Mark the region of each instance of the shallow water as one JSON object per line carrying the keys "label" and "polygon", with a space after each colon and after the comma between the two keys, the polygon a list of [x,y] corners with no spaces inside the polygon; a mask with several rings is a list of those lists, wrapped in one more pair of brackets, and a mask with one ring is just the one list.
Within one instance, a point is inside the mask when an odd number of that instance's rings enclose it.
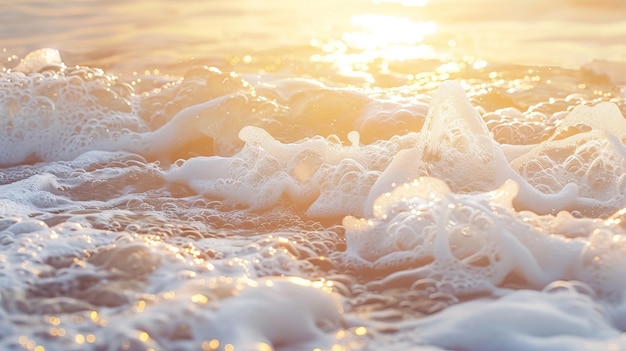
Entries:
{"label": "shallow water", "polygon": [[626,348],[626,255],[626,53],[622,1],[533,1],[517,4],[486,0],[295,1],[94,1],[79,0],[62,2],[5,2],[1,17],[0,147],[0,350],[620,350]]}

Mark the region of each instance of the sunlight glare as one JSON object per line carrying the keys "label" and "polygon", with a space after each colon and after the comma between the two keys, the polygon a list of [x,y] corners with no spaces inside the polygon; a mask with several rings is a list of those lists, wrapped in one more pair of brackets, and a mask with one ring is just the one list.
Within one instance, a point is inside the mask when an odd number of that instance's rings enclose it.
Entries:
{"label": "sunlight glare", "polygon": [[339,40],[334,40],[324,43],[315,40],[311,41],[311,45],[316,46],[326,53],[325,55],[315,55],[310,58],[314,62],[326,62],[334,64],[343,76],[362,79],[366,82],[371,83],[375,81],[375,75],[379,73],[386,74],[389,63],[420,59],[429,59],[437,57],[437,53],[433,47],[424,43],[425,37],[436,33],[437,27],[435,21],[413,21],[402,17],[376,14],[361,14],[352,16],[351,21],[354,30],[344,32]]}
{"label": "sunlight glare", "polygon": [[417,22],[394,16],[369,14],[353,16],[351,21],[354,26],[364,29],[363,31],[348,33],[344,33],[342,37],[349,45],[360,49],[369,50],[387,48],[394,44],[412,45],[421,43],[426,35],[433,34],[436,32],[436,25],[434,21]]}
{"label": "sunlight glare", "polygon": [[423,7],[427,5],[428,4],[428,0],[373,0],[374,5],[375,4],[386,3],[397,3],[407,7]]}

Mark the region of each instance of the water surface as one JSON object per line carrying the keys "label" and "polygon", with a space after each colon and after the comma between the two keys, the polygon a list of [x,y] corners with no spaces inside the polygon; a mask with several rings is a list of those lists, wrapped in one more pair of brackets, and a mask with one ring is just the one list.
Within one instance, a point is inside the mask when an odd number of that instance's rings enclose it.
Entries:
{"label": "water surface", "polygon": [[0,30],[0,273],[0,350],[619,350],[625,348],[626,154],[626,59],[624,5],[621,1],[529,1],[525,2],[432,0],[260,1],[74,1],[4,2]]}

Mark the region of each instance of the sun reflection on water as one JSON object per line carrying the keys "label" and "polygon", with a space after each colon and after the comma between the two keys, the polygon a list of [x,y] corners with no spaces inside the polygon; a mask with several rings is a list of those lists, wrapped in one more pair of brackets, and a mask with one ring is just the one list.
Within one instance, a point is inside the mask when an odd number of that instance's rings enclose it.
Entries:
{"label": "sun reflection on water", "polygon": [[436,32],[436,25],[434,21],[426,21],[416,22],[408,19],[395,16],[372,14],[354,15],[351,20],[351,24],[362,31],[344,33],[342,37],[345,42],[349,45],[358,49],[371,50],[387,48],[397,45],[413,45],[421,43],[426,35],[433,34]]}
{"label": "sun reflection on water", "polygon": [[428,4],[428,0],[373,0],[371,1],[375,4],[386,3],[396,3],[409,7],[423,7],[427,5]]}
{"label": "sun reflection on water", "polygon": [[443,59],[442,55],[437,52],[432,46],[424,43],[425,37],[436,34],[437,28],[435,21],[413,21],[407,18],[396,16],[377,14],[358,14],[351,17],[351,23],[353,30],[342,33],[341,38],[324,42],[315,39],[311,40],[311,45],[322,50],[323,54],[316,54],[311,57],[311,62],[332,63],[337,67],[341,75],[349,77],[360,77],[370,84],[376,81],[375,74],[389,74],[389,64],[395,62],[403,62],[418,59]]}

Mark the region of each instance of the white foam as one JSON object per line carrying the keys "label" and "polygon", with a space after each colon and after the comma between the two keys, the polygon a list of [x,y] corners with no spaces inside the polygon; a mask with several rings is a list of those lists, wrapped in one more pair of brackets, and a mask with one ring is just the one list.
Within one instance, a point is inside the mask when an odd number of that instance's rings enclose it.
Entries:
{"label": "white foam", "polygon": [[168,171],[165,177],[167,181],[186,184],[202,195],[222,198],[229,202],[244,204],[253,209],[266,209],[276,204],[280,199],[285,198],[299,206],[310,216],[318,218],[339,217],[353,213],[361,213],[361,204],[367,195],[368,190],[379,175],[379,170],[389,162],[392,146],[405,142],[402,138],[368,146],[360,146],[358,133],[354,132],[349,134],[350,145],[345,146],[328,139],[318,137],[304,140],[293,144],[283,144],[262,129],[250,126],[242,129],[240,136],[246,143],[243,149],[232,157],[198,157],[187,160],[183,164]]}
{"label": "white foam", "polygon": [[[113,77],[105,75],[102,71],[81,67],[69,69],[64,68],[56,50],[37,51],[26,57],[15,71],[1,74],[0,83],[3,92],[0,96],[0,165],[7,165],[37,161],[70,160],[87,151],[93,150],[130,151],[141,150],[141,133],[148,131],[147,126],[131,109],[132,90],[124,83],[119,82]],[[41,74],[36,72],[45,68]]]}
{"label": "white foam", "polygon": [[58,70],[66,68],[66,67],[61,58],[61,56],[58,50],[49,48],[44,48],[28,53],[12,71],[26,73],[38,73],[42,71],[51,69]]}
{"label": "white foam", "polygon": [[[422,176],[442,178],[455,192],[491,191],[512,179],[521,188],[513,202],[517,210],[530,210],[542,214],[577,209],[583,213],[608,214],[620,207],[623,191],[618,189],[622,158],[617,147],[612,148],[607,138],[599,139],[601,149],[606,149],[607,161],[599,160],[594,169],[604,172],[602,166],[614,159],[617,163],[605,175],[586,175],[585,181],[560,170],[567,166],[558,154],[581,143],[582,138],[602,137],[608,125],[597,122],[588,122],[592,134],[575,134],[572,139],[552,140],[538,146],[509,147],[505,149],[492,138],[484,121],[470,103],[460,86],[454,82],[445,82],[435,94],[420,134],[407,134],[402,138],[362,146],[356,132],[348,133],[349,145],[339,146],[321,138],[309,138],[296,143],[282,143],[264,129],[249,126],[242,129],[238,135],[246,146],[233,156],[190,160],[184,165],[169,172],[168,181],[188,184],[199,193],[246,205],[253,209],[268,208],[285,197],[296,204],[313,217],[336,217],[349,214],[371,216],[374,201],[381,195],[397,186]],[[183,136],[204,133],[218,139],[221,128],[211,131],[214,125],[207,118],[207,111],[221,111],[224,101],[245,101],[244,97],[227,96],[185,109],[152,136],[161,149],[167,149]],[[592,109],[594,117],[581,117],[583,108],[576,110],[561,123],[563,127],[581,120],[590,120],[608,111],[616,122],[621,116],[614,105],[606,104]],[[545,159],[548,175],[528,168]],[[596,184],[603,189],[591,189],[586,184]],[[168,152],[154,149],[155,154]],[[251,199],[250,193],[260,194]],[[554,135],[560,135],[560,128]]]}
{"label": "white foam", "polygon": [[[623,206],[626,191],[624,187],[626,164],[626,159],[622,153],[622,147],[619,139],[608,131],[608,125],[602,126],[597,122],[591,121],[604,118],[608,119],[614,118],[615,132],[621,131],[619,121],[624,119],[614,105],[599,105],[597,109],[589,109],[600,113],[607,110],[612,112],[613,117],[606,115],[597,116],[583,123],[574,122],[580,114],[573,112],[574,116],[571,120],[564,120],[565,125],[571,124],[587,126],[588,131],[576,132],[572,135],[559,139],[552,140],[537,146],[525,154],[512,161],[511,166],[518,172],[535,188],[545,193],[563,192],[567,187],[577,184],[577,194],[565,207],[554,207],[558,209],[575,209],[590,216],[605,216],[610,214]],[[572,131],[570,126],[563,129]],[[577,111],[586,111],[582,108]],[[592,130],[590,125],[594,126]]]}
{"label": "white foam", "polygon": [[377,290],[410,285],[424,279],[432,279],[448,285],[453,294],[462,295],[497,291],[499,287],[509,283],[539,289],[556,280],[579,280],[590,286],[597,295],[605,301],[620,302],[625,298],[624,292],[626,287],[620,277],[624,274],[626,245],[621,227],[621,214],[616,214],[607,221],[573,218],[570,214],[562,213],[557,216],[541,216],[528,212],[515,212],[512,203],[519,189],[514,181],[507,181],[496,191],[480,194],[454,194],[441,180],[434,178],[420,178],[412,182],[396,187],[392,192],[384,194],[374,202],[374,218],[360,219],[346,216],[344,223],[347,248],[344,254],[338,254],[345,265],[362,272],[381,272],[386,274],[378,281],[369,285]]}
{"label": "white foam", "polygon": [[[99,70],[86,67],[65,67],[57,50],[44,49],[28,54],[13,71],[1,74],[0,81],[3,93],[0,97],[0,165],[10,165],[40,161],[71,160],[83,153],[94,150],[113,151],[123,150],[138,153],[150,158],[171,161],[176,159],[176,152],[186,144],[200,138],[215,139],[214,149],[219,154],[232,154],[242,147],[238,135],[241,128],[252,121],[254,117],[267,112],[264,106],[273,104],[262,98],[257,98],[239,78],[211,71],[209,79],[218,76],[220,83],[225,84],[225,80],[237,81],[232,89],[214,89],[215,96],[201,96],[199,102],[197,95],[181,96],[179,104],[187,104],[175,114],[164,116],[165,121],[159,124],[153,120],[165,112],[151,110],[156,102],[168,97],[170,90],[157,90],[141,95],[135,95],[133,86]],[[177,86],[185,92],[184,87],[198,80],[191,76],[187,81]]]}
{"label": "white foam", "polygon": [[[26,165],[3,169],[4,184],[0,184],[0,216],[34,216],[49,213],[58,213],[102,206],[110,200],[110,207],[125,201],[123,197],[132,191],[132,182],[128,182],[133,176],[142,175],[142,185],[145,189],[151,185],[157,186],[161,171],[153,164],[148,164],[139,156],[123,152],[88,151],[71,161],[57,161],[32,165]],[[123,167],[134,165],[139,168]]]}
{"label": "white foam", "polygon": [[86,254],[101,245],[108,243],[112,240],[109,233],[90,229],[78,223],[65,222],[50,229],[43,221],[14,217],[3,219],[14,223],[0,230],[3,250],[2,255],[5,272],[0,277],[0,286],[2,290],[14,292],[17,299],[27,289],[41,276],[54,270],[49,264],[50,260],[76,257],[80,259],[84,258]]}
{"label": "white foam", "polygon": [[[263,343],[275,348],[305,348],[331,344],[333,332],[340,326],[340,313],[341,309],[335,296],[320,290],[318,285],[302,279],[294,278],[279,279],[273,278],[250,283],[235,288],[236,296],[223,301],[213,317],[213,323],[202,323],[194,324],[194,334],[207,338],[211,337],[233,345],[237,348],[245,348]],[[222,285],[219,289],[225,289]]]}
{"label": "white foam", "polygon": [[374,100],[367,104],[359,117],[353,122],[352,127],[360,133],[362,138],[366,143],[370,143],[376,140],[387,139],[395,135],[403,135],[412,132],[419,132],[422,128],[426,116],[428,112],[429,107],[427,103],[415,100],[414,96],[410,101],[384,100]]}
{"label": "white foam", "polygon": [[569,278],[584,244],[580,241],[570,240],[557,236],[548,236],[536,230],[519,219],[512,206],[513,198],[517,195],[518,187],[513,181],[507,181],[496,191],[484,194],[458,195],[452,194],[444,182],[435,178],[420,178],[414,182],[397,187],[393,192],[382,195],[374,204],[375,217],[368,220],[358,220],[352,217],[344,219],[347,246],[345,262],[362,270],[383,269],[393,272],[381,280],[381,284],[386,287],[408,284],[428,277],[451,284],[455,293],[461,295],[493,290],[514,272],[527,284],[539,288],[556,279]]}
{"label": "white foam", "polygon": [[606,102],[602,102],[592,107],[584,105],[576,106],[558,125],[554,133],[549,140],[559,140],[578,133],[587,132],[591,130],[600,131],[608,135],[614,135],[619,138],[621,138],[626,135],[626,119],[621,113],[618,107],[614,103]]}
{"label": "white foam", "polygon": [[[316,81],[279,79],[263,74],[254,88],[234,75],[204,68],[184,79],[137,95],[114,77],[92,68],[66,68],[55,51],[42,51],[29,56],[13,71],[2,75],[0,165],[43,160],[47,162],[4,168],[0,175],[0,264],[1,268],[0,348],[18,349],[22,335],[52,349],[150,348],[157,349],[201,349],[213,341],[245,349],[330,349],[340,344],[353,349],[413,348],[487,350],[607,349],[626,346],[620,332],[626,329],[624,210],[610,214],[624,206],[626,122],[615,104],[606,103],[548,114],[506,108],[482,117],[456,82],[445,82],[435,93],[427,110],[423,96],[388,101],[355,90],[332,88]],[[166,161],[181,154],[175,148],[203,137],[214,145],[216,156],[192,157],[162,167],[123,150]],[[416,321],[397,321],[423,312],[408,298],[425,292],[427,299],[446,301],[424,312],[443,311]],[[343,297],[330,293],[333,283],[312,280],[331,275],[342,280],[335,288]],[[346,251],[341,229],[319,229],[344,217]],[[373,322],[375,313],[391,316],[384,326]],[[97,343],[78,345],[79,335],[96,337]],[[57,326],[67,332],[67,338],[49,338]],[[380,333],[363,336],[360,324]],[[340,339],[352,332],[356,344]],[[189,186],[179,193],[173,182]],[[332,131],[341,135],[314,136]],[[228,204],[244,204],[234,210]],[[283,278],[292,274],[307,278]]]}
{"label": "white foam", "polygon": [[[201,348],[203,341],[208,346],[209,342],[218,343],[222,348],[229,344],[236,349],[253,350],[278,349],[311,349],[317,347],[331,347],[333,339],[333,332],[339,328],[341,317],[337,297],[322,290],[323,284],[299,278],[278,278],[254,280],[242,278],[222,278],[205,279],[199,278],[183,284],[179,289],[160,293],[148,300],[143,313],[126,314],[113,311],[103,313],[101,317],[107,319],[112,327],[105,330],[98,337],[120,346],[125,340],[134,340],[146,347],[159,345],[166,349],[181,347],[188,349]],[[151,339],[140,342],[138,337],[141,331],[148,333]],[[175,330],[171,326],[184,326],[184,330]],[[181,338],[181,332],[188,337]]]}
{"label": "white foam", "polygon": [[[508,159],[500,145],[492,139],[483,120],[472,106],[458,83],[450,81],[443,84],[439,87],[432,100],[430,109],[420,135],[420,139],[415,147],[399,152],[372,188],[364,205],[364,213],[371,215],[372,205],[376,199],[396,186],[410,181],[420,176],[433,176],[444,180],[453,190],[467,192],[492,190],[502,185],[506,180],[511,179],[517,182],[521,190],[515,200],[516,208],[532,210],[539,213],[548,213],[573,207],[578,197],[578,189],[576,184],[565,181],[563,186],[555,192],[546,194],[532,186],[509,166]],[[532,149],[520,149],[524,152]]]}
{"label": "white foam", "polygon": [[[568,288],[544,292],[523,290],[511,293],[497,300],[477,300],[448,308],[439,314],[419,321],[412,332],[417,334],[422,342],[448,349],[485,350],[597,350],[620,349],[626,347],[626,340],[620,331],[612,325],[610,318],[602,306],[593,301],[591,297],[580,293],[573,289]],[[567,287],[569,283],[561,281],[560,286]]]}

